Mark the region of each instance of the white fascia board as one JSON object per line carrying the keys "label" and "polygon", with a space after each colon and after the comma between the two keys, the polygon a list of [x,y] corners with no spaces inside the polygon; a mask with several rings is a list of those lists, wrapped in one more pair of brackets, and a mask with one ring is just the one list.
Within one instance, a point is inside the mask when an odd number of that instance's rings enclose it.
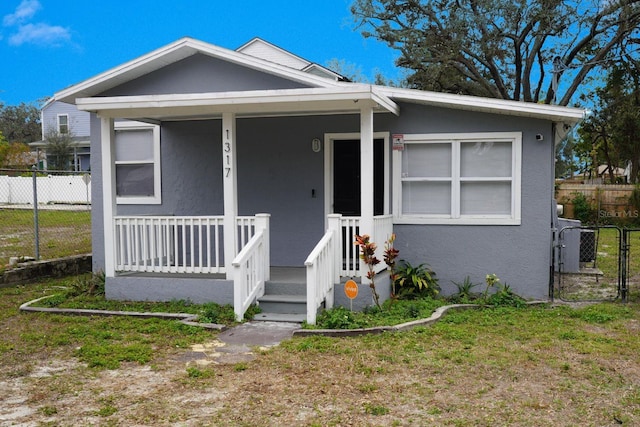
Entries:
{"label": "white fascia board", "polygon": [[228,92],[184,94],[81,98],[77,100],[78,110],[97,112],[104,117],[134,117],[143,112],[161,118],[163,109],[172,114],[192,115],[198,113],[229,111],[244,113],[260,113],[286,111],[291,112],[329,111],[338,105],[341,111],[359,111],[362,102],[369,102],[380,109],[398,114],[400,108],[385,96],[373,92],[369,85],[354,85],[338,88],[323,88]]}
{"label": "white fascia board", "polygon": [[74,104],[76,98],[89,97],[178,61],[197,53],[201,53],[240,65],[301,83],[319,87],[333,87],[336,82],[245,54],[216,46],[190,38],[182,38],[182,39],[118,66],[89,79],[58,92],[54,95],[55,99]]}
{"label": "white fascia board", "polygon": [[402,101],[424,103],[439,106],[452,108],[469,109],[475,111],[498,113],[537,118],[570,124],[575,124],[581,121],[585,116],[585,110],[576,108],[526,102],[503,100],[491,98],[423,91],[412,89],[405,89],[380,86],[375,86],[376,89],[390,98]]}

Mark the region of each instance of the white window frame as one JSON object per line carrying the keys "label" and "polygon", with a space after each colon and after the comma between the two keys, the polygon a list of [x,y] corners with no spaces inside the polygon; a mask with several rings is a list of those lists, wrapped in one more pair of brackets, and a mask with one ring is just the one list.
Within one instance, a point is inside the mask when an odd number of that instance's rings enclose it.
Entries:
{"label": "white window frame", "polygon": [[[69,134],[70,131],[69,116],[68,114],[58,114],[57,117],[57,130],[59,134],[65,134],[63,135]],[[66,125],[65,123],[66,128],[66,132],[62,132],[61,127],[61,120],[62,116],[66,118]]]}
{"label": "white window frame", "polygon": [[[334,172],[333,167],[333,144],[342,140],[348,140],[361,139],[361,132],[352,132],[348,133],[324,133],[324,170],[325,218],[325,227],[327,226],[326,222],[329,214],[333,213],[333,184],[334,186],[333,177]],[[384,200],[383,215],[389,215],[389,193],[387,189],[389,188],[389,156],[390,132],[384,131],[373,133],[373,140],[382,139],[384,146]]]}
{"label": "white window frame", "polygon": [[[393,209],[394,223],[403,224],[486,225],[521,225],[521,200],[522,132],[491,132],[489,133],[435,134],[403,134],[404,146],[412,144],[447,143],[452,143],[452,174],[451,181],[452,187],[451,214],[446,215],[424,214],[406,214],[402,212],[402,181],[402,159],[403,151],[394,147],[393,154]],[[511,142],[512,146],[511,155],[511,215],[460,215],[460,183],[464,181],[475,181],[474,177],[461,179],[460,174],[460,147],[462,143],[487,140],[498,142]],[[478,178],[477,181],[491,181],[493,178]],[[501,182],[510,178],[499,178]]]}
{"label": "white window frame", "polygon": [[[160,126],[141,122],[131,121],[124,121],[122,122],[115,122],[114,127],[114,131],[133,130],[152,130],[153,136],[154,192],[154,196],[116,196],[116,203],[121,205],[136,204],[162,204],[161,189],[161,169],[160,146]],[[115,164],[137,164],[150,163],[152,162],[129,161],[117,161],[116,159]],[[113,191],[117,191],[115,187]]]}

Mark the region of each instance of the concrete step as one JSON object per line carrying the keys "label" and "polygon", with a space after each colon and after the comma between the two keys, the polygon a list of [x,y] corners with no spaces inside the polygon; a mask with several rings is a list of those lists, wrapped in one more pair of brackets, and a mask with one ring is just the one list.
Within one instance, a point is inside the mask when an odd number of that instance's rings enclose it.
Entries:
{"label": "concrete step", "polygon": [[280,295],[266,294],[258,299],[258,302],[260,307],[263,312],[290,314],[306,314],[306,295]]}
{"label": "concrete step", "polygon": [[262,312],[254,316],[254,321],[266,321],[277,322],[298,323],[302,323],[306,318],[306,314],[290,314],[276,313]]}
{"label": "concrete step", "polygon": [[278,281],[272,280],[265,283],[265,295],[306,295],[306,284],[303,282],[294,282]]}

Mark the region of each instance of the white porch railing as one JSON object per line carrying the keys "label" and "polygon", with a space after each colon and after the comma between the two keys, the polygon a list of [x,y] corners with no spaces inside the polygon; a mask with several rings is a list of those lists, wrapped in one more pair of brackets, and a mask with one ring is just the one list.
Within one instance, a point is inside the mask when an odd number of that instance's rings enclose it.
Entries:
{"label": "white porch railing", "polygon": [[[359,249],[355,242],[355,235],[360,233],[360,217],[343,217],[338,215],[336,220],[338,220],[341,240],[341,247],[342,261],[340,264],[340,276],[353,277],[360,277],[360,266]],[[384,243],[393,233],[393,219],[392,215],[380,215],[374,217],[374,229],[370,233],[371,241],[376,243],[378,247],[375,255],[381,260],[383,259]],[[380,270],[387,267],[381,262]],[[332,228],[330,223],[329,228]]]}
{"label": "white porch railing", "polygon": [[[305,261],[306,271],[307,297],[307,322],[310,324],[316,324],[316,319],[317,311],[323,301],[326,301],[325,307],[330,309],[333,305],[333,292],[334,284],[340,282],[339,268],[340,257],[339,246],[340,240],[339,229],[330,225],[328,230],[312,251]],[[335,218],[331,214],[329,218],[330,224],[335,222]],[[337,219],[339,222],[339,214]]]}
{"label": "white porch railing", "polygon": [[[225,273],[223,231],[223,216],[119,216],[114,219],[115,235],[115,270],[121,272],[193,273]],[[236,248],[242,249],[256,232],[256,217],[236,217]]]}
{"label": "white porch railing", "polygon": [[173,273],[219,273],[225,270],[221,261],[223,244],[222,239],[222,216],[120,216],[114,219],[115,231],[115,271],[122,271]]}
{"label": "white porch railing", "polygon": [[[328,218],[328,230],[312,251],[305,262],[307,287],[307,323],[315,324],[317,311],[324,300],[326,308],[331,308],[333,304],[334,286],[339,283],[341,276],[360,276],[359,248],[355,243],[355,235],[359,234],[360,222],[360,217],[343,217],[338,214],[330,214]],[[384,243],[393,232],[392,215],[375,216],[371,240],[378,244],[377,255],[379,259],[383,260]],[[379,265],[382,271],[386,266],[382,261]]]}
{"label": "white porch railing", "polygon": [[232,262],[234,286],[234,312],[238,321],[242,321],[247,308],[259,297],[264,295],[265,287],[265,282],[269,280],[270,272],[269,237],[269,215],[262,214],[257,216],[255,225],[253,225],[255,233],[235,258]]}

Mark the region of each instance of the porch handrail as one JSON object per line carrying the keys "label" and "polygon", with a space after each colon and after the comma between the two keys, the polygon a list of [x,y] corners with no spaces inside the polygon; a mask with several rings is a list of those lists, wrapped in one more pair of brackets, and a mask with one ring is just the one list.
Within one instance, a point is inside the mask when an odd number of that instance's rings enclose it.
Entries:
{"label": "porch handrail", "polygon": [[265,283],[268,274],[269,266],[265,265],[266,255],[268,248],[265,242],[265,235],[268,233],[264,230],[258,230],[238,254],[232,262],[234,285],[234,310],[237,321],[242,321],[247,308],[259,297],[264,295]]}
{"label": "porch handrail", "polygon": [[[340,222],[341,236],[341,244],[342,261],[340,264],[340,275],[347,277],[357,277],[361,276],[360,269],[360,253],[359,248],[355,243],[355,235],[360,233],[360,226],[361,218],[350,216],[338,216]],[[384,254],[384,242],[390,237],[393,232],[393,215],[378,215],[374,217],[373,225],[374,229],[364,234],[370,234],[371,241],[377,243],[376,257],[382,261]],[[387,268],[386,263],[382,262],[376,266],[377,273]]]}
{"label": "porch handrail", "polygon": [[333,307],[333,290],[334,284],[339,282],[338,261],[336,257],[338,252],[337,248],[339,240],[334,229],[329,229],[314,248],[305,261],[306,271],[307,293],[307,323],[315,325],[317,312],[323,301],[326,301],[325,306],[327,309]]}

